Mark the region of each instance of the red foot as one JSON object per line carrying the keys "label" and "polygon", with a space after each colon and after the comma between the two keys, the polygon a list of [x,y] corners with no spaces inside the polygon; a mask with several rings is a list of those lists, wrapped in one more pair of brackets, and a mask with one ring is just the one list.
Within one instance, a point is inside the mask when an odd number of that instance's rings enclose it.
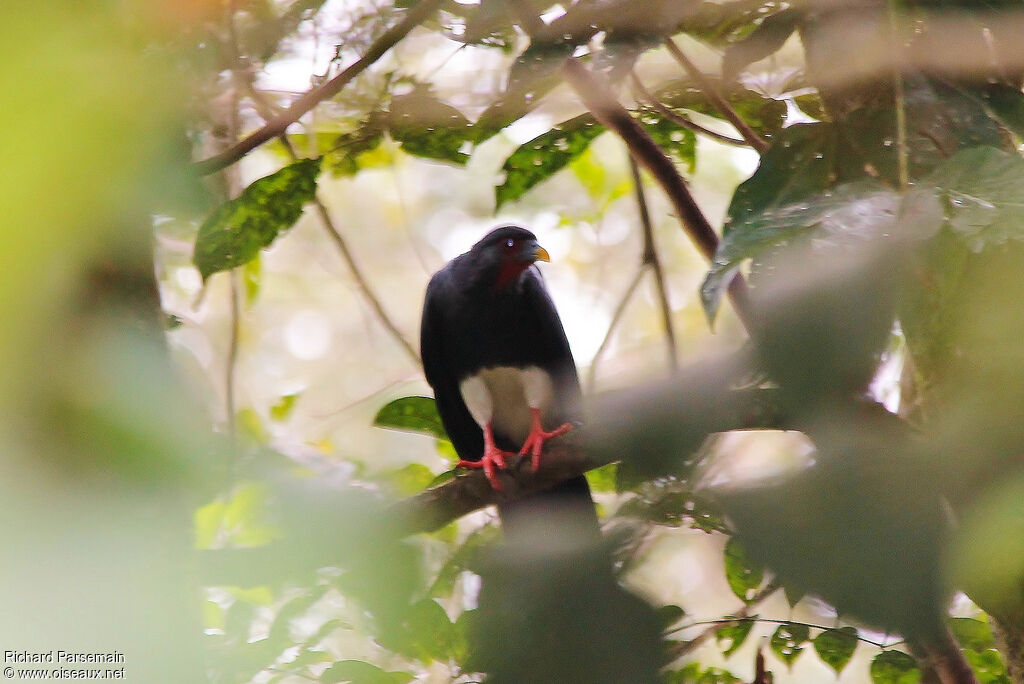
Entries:
{"label": "red foot", "polygon": [[515,453],[500,450],[495,444],[490,423],[483,427],[484,439],[484,453],[479,461],[460,460],[455,466],[472,469],[483,469],[486,477],[494,490],[499,491],[503,489],[495,468],[506,469],[505,457],[513,457]]}
{"label": "red foot", "polygon": [[531,429],[519,453],[521,455],[531,453],[531,466],[534,473],[539,469],[541,454],[544,442],[551,438],[565,434],[573,428],[572,424],[566,423],[549,432],[544,431],[542,427],[539,410],[531,407]]}

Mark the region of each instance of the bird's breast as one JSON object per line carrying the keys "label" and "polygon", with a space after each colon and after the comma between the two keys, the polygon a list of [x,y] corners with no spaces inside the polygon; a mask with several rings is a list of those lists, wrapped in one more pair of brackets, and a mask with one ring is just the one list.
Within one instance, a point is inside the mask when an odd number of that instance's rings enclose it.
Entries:
{"label": "bird's breast", "polygon": [[496,435],[501,435],[516,443],[522,442],[528,434],[531,426],[530,408],[539,409],[543,418],[551,405],[553,396],[553,382],[548,372],[536,366],[517,367],[494,366],[481,369],[464,379],[459,386],[465,403],[475,421],[482,426],[490,421]]}

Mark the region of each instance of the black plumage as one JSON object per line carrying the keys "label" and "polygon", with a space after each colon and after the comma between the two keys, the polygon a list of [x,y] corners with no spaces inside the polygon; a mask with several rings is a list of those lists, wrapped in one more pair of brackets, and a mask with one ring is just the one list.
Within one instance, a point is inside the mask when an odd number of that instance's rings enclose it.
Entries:
{"label": "black plumage", "polygon": [[[493,402],[493,442],[498,449],[518,452],[535,429],[530,429],[527,394],[544,394],[545,385],[550,391],[546,402],[535,402],[545,430],[580,420],[580,387],[574,362],[560,319],[534,261],[548,258],[531,231],[515,226],[503,226],[490,232],[467,252],[452,260],[433,276],[427,288],[421,330],[421,351],[427,380],[433,388],[441,419],[464,465],[478,463],[485,452],[485,430],[492,422],[481,420],[488,398]],[[564,484],[557,492],[568,493],[573,500],[585,501],[591,517],[593,509],[585,479],[581,477]],[[500,489],[497,477],[489,478]],[[482,386],[488,396],[480,396]]]}

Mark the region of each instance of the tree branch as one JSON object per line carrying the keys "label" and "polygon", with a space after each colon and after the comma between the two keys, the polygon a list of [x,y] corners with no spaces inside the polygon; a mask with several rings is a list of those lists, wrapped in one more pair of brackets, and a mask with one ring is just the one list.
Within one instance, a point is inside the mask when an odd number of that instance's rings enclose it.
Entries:
{"label": "tree branch", "polygon": [[683,67],[710,101],[737,130],[748,144],[761,154],[767,150],[768,145],[735,111],[718,91],[715,85],[688,59],[675,42],[669,37],[663,42],[672,55]]}
{"label": "tree branch", "polygon": [[262,127],[223,152],[196,163],[194,167],[198,174],[207,175],[233,164],[257,147],[284,133],[291,124],[297,121],[319,103],[336,95],[351,81],[379,59],[411,31],[425,20],[442,4],[442,0],[420,0],[399,23],[385,31],[367,50],[363,56],[332,79],[308,91],[286,109],[271,119]]}
{"label": "tree branch", "polygon": [[597,364],[605,351],[629,301],[637,288],[647,268],[645,264],[641,263],[625,292],[616,307],[606,333],[592,359],[588,373],[587,385],[592,391],[595,380]]}
{"label": "tree branch", "polygon": [[675,337],[664,273],[658,256],[653,234],[653,230],[639,169],[636,159],[630,154],[629,159],[643,232],[644,244],[642,259],[644,264],[648,265],[653,271],[666,339],[671,370],[674,374],[678,368],[678,362]]}
{"label": "tree branch", "polygon": [[[621,137],[636,160],[647,168],[662,187],[683,223],[684,229],[700,251],[709,261],[713,259],[718,245],[717,235],[699,208],[672,162],[639,124],[617,101],[604,79],[592,73],[575,58],[569,58],[563,66],[563,75],[598,121]],[[739,273],[730,282],[728,291],[735,310],[749,332],[753,326],[753,316],[745,281]]]}
{"label": "tree branch", "polygon": [[749,143],[744,140],[739,140],[706,128],[673,110],[658,99],[642,84],[635,72],[631,72],[631,78],[632,84],[637,93],[652,107],[666,118],[680,126],[706,136],[723,143],[735,146],[748,147]]}

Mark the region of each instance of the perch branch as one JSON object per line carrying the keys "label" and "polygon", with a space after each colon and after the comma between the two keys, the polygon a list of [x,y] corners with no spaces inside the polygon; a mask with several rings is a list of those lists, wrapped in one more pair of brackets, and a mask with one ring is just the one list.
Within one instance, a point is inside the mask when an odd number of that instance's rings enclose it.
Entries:
{"label": "perch branch", "polygon": [[762,155],[768,147],[767,143],[741,118],[720,93],[714,83],[711,82],[681,50],[671,38],[667,38],[664,43],[666,47],[675,59],[679,62],[710,101],[720,112],[737,130],[746,142]]}
{"label": "perch branch", "polygon": [[291,124],[297,121],[319,103],[336,95],[351,81],[373,64],[427,18],[442,4],[442,0],[420,0],[399,23],[385,31],[378,39],[371,44],[364,55],[332,79],[308,91],[286,109],[269,120],[261,127],[223,152],[196,163],[193,168],[201,175],[207,175],[231,165],[259,146],[284,133]]}

